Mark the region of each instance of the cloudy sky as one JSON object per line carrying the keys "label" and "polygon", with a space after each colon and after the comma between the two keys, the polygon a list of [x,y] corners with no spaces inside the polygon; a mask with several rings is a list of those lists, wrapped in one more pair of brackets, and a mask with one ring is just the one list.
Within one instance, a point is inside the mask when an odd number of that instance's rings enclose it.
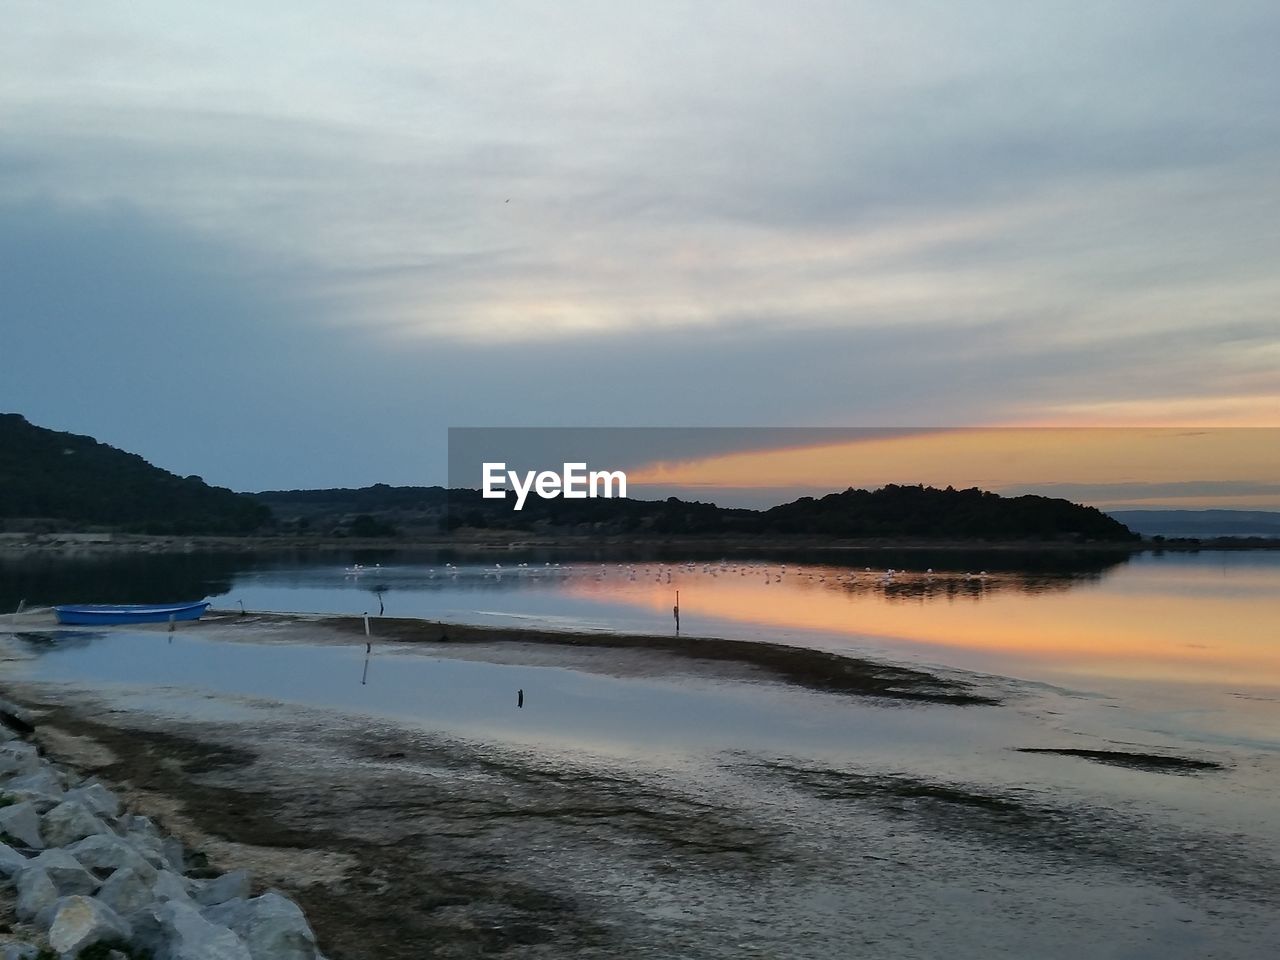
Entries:
{"label": "cloudy sky", "polygon": [[9,0],[0,39],[0,409],[136,451],[163,467],[241,489],[445,481],[446,427],[475,425],[848,426],[1067,424],[1280,425],[1280,8],[1273,2],[939,2],[441,3],[225,2],[217,5]]}

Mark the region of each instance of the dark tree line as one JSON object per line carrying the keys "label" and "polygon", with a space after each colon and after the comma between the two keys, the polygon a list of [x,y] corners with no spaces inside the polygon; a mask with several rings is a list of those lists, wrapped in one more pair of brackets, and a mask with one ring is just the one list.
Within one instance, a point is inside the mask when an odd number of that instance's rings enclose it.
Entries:
{"label": "dark tree line", "polygon": [[270,509],[247,495],[208,485],[198,476],[180,477],[147,463],[144,459],[88,437],[37,427],[16,414],[0,414],[0,517],[62,521],[156,534],[240,534],[252,532],[271,521]]}
{"label": "dark tree line", "polygon": [[1005,497],[981,490],[891,485],[872,491],[852,488],[820,498],[805,497],[764,511],[719,507],[714,504],[670,498],[661,501],[598,499],[528,498],[522,511],[512,510],[513,495],[504,500],[483,499],[478,490],[377,486],[357,490],[279,491],[256,495],[282,516],[337,518],[357,513],[403,525],[448,530],[475,528],[616,535],[635,534],[713,536],[794,535],[856,539],[907,538],[923,540],[1054,541],[1129,541],[1139,539],[1127,527],[1098,510],[1059,499],[1036,496]]}

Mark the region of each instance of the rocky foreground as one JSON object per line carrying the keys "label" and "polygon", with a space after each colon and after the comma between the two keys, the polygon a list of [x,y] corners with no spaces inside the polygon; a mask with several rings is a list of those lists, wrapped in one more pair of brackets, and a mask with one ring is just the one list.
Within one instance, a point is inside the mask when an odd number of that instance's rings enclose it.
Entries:
{"label": "rocky foreground", "polygon": [[298,905],[276,890],[252,897],[252,878],[244,869],[219,875],[147,817],[124,811],[120,799],[102,784],[51,763],[15,729],[28,726],[19,709],[5,703],[0,710],[11,722],[0,725],[0,873],[8,892],[0,890],[0,917],[14,919],[0,925],[1,960],[144,960],[322,960],[312,930]]}

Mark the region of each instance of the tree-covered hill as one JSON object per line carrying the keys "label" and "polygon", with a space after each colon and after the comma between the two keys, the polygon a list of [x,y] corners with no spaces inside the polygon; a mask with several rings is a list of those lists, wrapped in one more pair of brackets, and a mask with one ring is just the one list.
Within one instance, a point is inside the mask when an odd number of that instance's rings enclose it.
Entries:
{"label": "tree-covered hill", "polygon": [[305,519],[312,530],[329,529],[356,515],[378,519],[400,530],[478,528],[537,531],[581,535],[688,535],[710,537],[790,536],[937,541],[1007,541],[1122,542],[1138,539],[1127,527],[1094,508],[1042,496],[1005,497],[980,490],[891,485],[872,491],[851,489],[819,498],[807,497],[762,511],[670,498],[664,500],[528,498],[522,511],[514,512],[509,501],[485,499],[475,490],[377,485],[358,489],[274,491],[255,494],[282,519]]}
{"label": "tree-covered hill", "polygon": [[1138,539],[1127,527],[1101,511],[1065,500],[1031,495],[1007,497],[975,488],[963,489],[889,485],[877,490],[850,489],[816,499],[808,497],[764,511],[761,524],[770,531],[789,534],[822,534],[851,538],[899,537],[953,540],[1054,540],[1065,539],[1115,541]]}
{"label": "tree-covered hill", "polygon": [[209,485],[197,476],[180,477],[152,465],[140,457],[87,437],[38,427],[17,414],[0,414],[0,519],[52,521],[158,534],[235,534],[252,532],[270,520],[270,509],[247,496]]}

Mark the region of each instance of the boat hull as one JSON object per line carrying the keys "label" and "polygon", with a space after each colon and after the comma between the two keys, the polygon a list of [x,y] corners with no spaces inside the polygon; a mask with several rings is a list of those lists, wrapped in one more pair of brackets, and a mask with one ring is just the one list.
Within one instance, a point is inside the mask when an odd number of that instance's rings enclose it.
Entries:
{"label": "boat hull", "polygon": [[53,607],[59,624],[76,625],[101,625],[155,623],[198,620],[210,604],[209,600],[200,602],[168,604],[62,605]]}

